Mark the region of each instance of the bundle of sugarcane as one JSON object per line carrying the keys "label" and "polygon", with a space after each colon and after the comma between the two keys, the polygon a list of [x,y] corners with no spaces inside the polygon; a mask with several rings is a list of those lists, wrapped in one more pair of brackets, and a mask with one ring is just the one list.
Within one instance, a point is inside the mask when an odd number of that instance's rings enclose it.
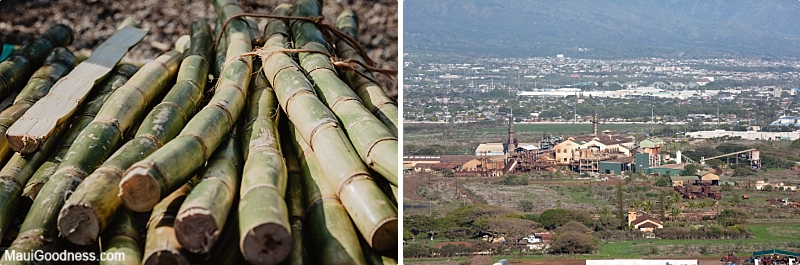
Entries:
{"label": "bundle of sugarcane", "polygon": [[[253,264],[391,264],[395,260],[382,254],[397,249],[398,220],[396,194],[398,179],[397,105],[373,81],[369,59],[351,38],[346,41],[322,38],[326,29],[341,39],[346,35],[331,26],[319,27],[320,0],[297,0],[293,5],[279,4],[261,35],[255,15],[245,15],[236,0],[211,0],[218,16],[215,30],[221,37],[215,51],[211,50],[213,38],[207,21],[194,21],[189,37],[182,37],[174,49],[139,68],[122,64],[108,77],[94,76],[103,82],[90,88],[81,88],[67,99],[71,101],[48,109],[58,112],[49,117],[33,103],[40,98],[56,105],[67,90],[56,88],[70,78],[85,62],[63,78],[74,63],[63,58],[65,50],[57,49],[41,69],[20,93],[13,105],[0,114],[0,132],[18,125],[12,159],[0,172],[0,237],[15,237],[8,250],[23,253],[81,248],[100,253],[126,253],[125,261],[104,261],[100,264],[219,264],[247,262]],[[350,12],[347,21],[344,32],[357,23]],[[213,89],[205,90],[209,72],[212,76]],[[27,213],[15,210],[17,206],[31,204]],[[102,54],[95,52],[87,61],[97,62]],[[1,260],[2,264],[24,264],[14,260]],[[340,62],[333,51],[349,61]],[[20,203],[20,198],[30,198],[31,203]],[[146,234],[140,230],[147,218]],[[21,226],[10,225],[23,218]],[[352,62],[361,60],[364,68]]]}
{"label": "bundle of sugarcane", "polygon": [[[374,249],[385,250],[394,247],[397,241],[397,209],[375,183],[365,164],[357,154],[335,115],[314,92],[314,87],[294,59],[281,51],[288,42],[288,28],[284,26],[268,27],[267,38],[265,49],[269,54],[263,58],[263,70],[275,90],[282,108],[299,132],[304,140],[317,154],[320,165],[327,174],[331,184],[338,193],[340,199],[359,230]],[[293,4],[296,9],[308,6],[319,11],[318,1],[297,1]],[[330,61],[325,58],[325,62],[318,61],[308,62],[307,69],[314,69],[318,66],[322,68]],[[305,21],[295,21],[293,27],[305,27],[309,31],[316,26]],[[316,80],[318,86],[324,85],[318,82],[336,82],[328,79]],[[329,93],[327,98],[323,98],[327,102],[333,99]],[[397,156],[396,152],[379,155]],[[360,130],[353,130],[351,136],[360,137],[355,135]],[[295,42],[309,43],[307,41],[295,39]],[[298,38],[305,38],[304,34],[298,34]],[[305,57],[318,53],[306,53]],[[282,21],[274,21],[270,23],[285,23]],[[378,126],[375,131],[381,132]],[[365,120],[370,117],[361,117]]]}
{"label": "bundle of sugarcane", "polygon": [[124,145],[107,161],[84,180],[66,202],[58,218],[59,231],[71,242],[82,245],[92,244],[113,217],[114,213],[121,203],[117,195],[122,172],[133,164],[154,151],[176,136],[185,123],[193,114],[202,97],[205,87],[211,49],[210,27],[203,21],[195,21],[191,28],[191,45],[181,64],[176,83],[166,96],[163,101],[153,108],[141,124],[135,138]]}

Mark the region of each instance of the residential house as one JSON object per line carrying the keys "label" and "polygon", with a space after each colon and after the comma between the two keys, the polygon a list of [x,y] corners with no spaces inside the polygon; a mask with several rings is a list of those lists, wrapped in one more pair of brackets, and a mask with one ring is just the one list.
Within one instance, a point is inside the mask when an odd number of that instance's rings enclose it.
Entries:
{"label": "residential house", "polygon": [[628,222],[629,220],[629,226],[633,226],[637,230],[644,232],[652,232],[656,229],[663,229],[663,222],[646,214],[640,215],[642,216],[637,216],[637,213],[634,211],[629,211]]}

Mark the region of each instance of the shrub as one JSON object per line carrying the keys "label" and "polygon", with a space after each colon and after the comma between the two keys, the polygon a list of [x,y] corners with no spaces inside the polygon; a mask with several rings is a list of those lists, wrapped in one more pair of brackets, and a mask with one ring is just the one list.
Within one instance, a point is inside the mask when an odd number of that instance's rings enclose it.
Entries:
{"label": "shrub", "polygon": [[578,254],[593,253],[596,249],[596,240],[591,236],[585,233],[571,232],[566,232],[564,233],[560,233],[555,236],[551,245],[551,252],[555,253]]}
{"label": "shrub", "polygon": [[718,224],[725,227],[743,224],[747,221],[747,216],[744,212],[737,210],[731,209],[727,209],[717,214],[716,219]]}

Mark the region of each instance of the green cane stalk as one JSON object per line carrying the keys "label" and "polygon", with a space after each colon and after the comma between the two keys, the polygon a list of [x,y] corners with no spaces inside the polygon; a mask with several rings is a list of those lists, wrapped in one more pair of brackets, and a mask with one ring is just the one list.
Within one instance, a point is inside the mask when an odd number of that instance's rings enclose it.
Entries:
{"label": "green cane stalk", "polygon": [[[224,68],[215,93],[208,105],[195,115],[176,138],[143,160],[135,164],[125,171],[120,186],[119,196],[125,206],[134,211],[141,212],[150,210],[160,199],[179,187],[191,177],[191,173],[202,166],[228,133],[244,107],[252,69],[252,58],[242,57],[238,55],[251,52],[250,28],[242,18],[231,20],[225,36],[228,40],[227,58],[237,58],[228,60]],[[234,0],[218,0],[213,2],[218,15],[223,21],[237,14],[241,14],[242,10]]]}
{"label": "green cane stalk", "polygon": [[300,163],[300,170],[302,174],[306,201],[306,221],[309,226],[308,240],[306,247],[315,251],[317,257],[315,261],[320,264],[330,265],[351,264],[367,264],[359,240],[358,232],[354,226],[346,208],[339,199],[337,192],[329,182],[328,176],[321,166],[314,151],[307,145],[303,139],[295,135],[298,132],[293,132],[291,138]]}
{"label": "green cane stalk", "polygon": [[[239,209],[240,247],[246,260],[255,264],[276,264],[286,258],[292,250],[291,226],[289,222],[289,214],[285,199],[287,184],[287,168],[282,152],[278,128],[278,122],[280,114],[278,102],[273,89],[269,86],[263,73],[259,72],[252,80],[251,89],[251,95],[246,116],[248,123],[244,128],[242,145],[246,156],[242,180]],[[256,63],[256,68],[260,68],[260,63]]]}
{"label": "green cane stalk", "polygon": [[[391,130],[397,135],[398,121],[398,109],[396,104],[385,92],[382,87],[370,79],[374,77],[370,71],[360,66],[357,66],[358,71],[369,78],[366,78],[353,70],[344,68],[338,68],[343,80],[356,92],[361,100],[367,108]],[[355,39],[358,39],[358,16],[351,10],[345,10],[337,17],[337,28],[346,33]],[[366,64],[366,60],[362,56],[357,50],[344,40],[338,39],[336,43],[335,49],[337,56],[345,60],[350,59],[359,61]]]}
{"label": "green cane stalk", "polygon": [[[282,52],[288,41],[288,28],[283,20],[273,20],[267,26],[265,49],[262,59],[264,73],[275,90],[282,108],[302,136],[301,138],[309,144],[317,154],[320,164],[357,227],[374,248],[385,250],[393,247],[397,241],[397,210],[373,181],[365,165],[358,156],[334,115],[317,97],[311,84],[295,61],[288,55]],[[287,14],[289,7],[285,5],[277,7],[274,15]]]}
{"label": "green cane stalk", "polygon": [[[307,73],[321,99],[334,113],[341,123],[350,141],[364,162],[372,169],[394,184],[398,185],[398,141],[394,134],[364,106],[356,93],[337,76],[336,69],[332,64],[328,54],[327,44],[321,32],[313,22],[297,20],[290,25],[294,36],[294,45],[296,49],[309,50],[318,52],[303,52],[299,53],[300,64]],[[315,0],[295,0],[292,15],[300,17],[316,17],[320,15],[321,9],[320,3]]]}
{"label": "green cane stalk", "polygon": [[0,64],[0,100],[6,97],[12,91],[17,91],[24,85],[35,69],[42,65],[48,55],[57,47],[65,47],[73,42],[73,32],[70,27],[62,24],[58,24],[49,28],[33,42],[24,46],[17,50],[8,58]]}

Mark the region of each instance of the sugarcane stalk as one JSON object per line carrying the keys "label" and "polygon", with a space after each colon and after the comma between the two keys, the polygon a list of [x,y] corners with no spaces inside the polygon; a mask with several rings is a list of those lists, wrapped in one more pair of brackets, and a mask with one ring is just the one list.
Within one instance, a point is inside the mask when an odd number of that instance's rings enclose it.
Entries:
{"label": "sugarcane stalk", "polygon": [[17,121],[7,130],[7,138],[12,150],[25,154],[31,153],[40,147],[42,142],[51,137],[54,129],[59,125],[68,121],[72,115],[86,98],[94,84],[107,75],[127,51],[131,47],[137,43],[145,36],[147,31],[132,27],[124,27],[118,31],[96,49],[88,60],[81,63],[72,71],[53,86],[48,94],[37,102]]}
{"label": "sugarcane stalk", "polygon": [[286,202],[289,212],[289,219],[291,227],[292,243],[292,250],[284,263],[287,265],[300,265],[312,262],[303,244],[308,242],[304,240],[304,223],[306,219],[305,191],[303,185],[303,176],[297,158],[297,154],[291,143],[291,137],[284,137],[283,144],[290,147],[283,149],[285,155],[288,172],[288,187],[287,191]]}
{"label": "sugarcane stalk", "polygon": [[10,148],[4,148],[0,147],[0,166],[5,165],[8,159],[9,160],[11,157],[13,152],[12,152]]}
{"label": "sugarcane stalk", "polygon": [[[215,77],[215,79],[219,79],[222,71],[223,65],[226,61],[227,43],[227,39],[223,35],[218,41],[218,47],[216,47],[215,56],[214,67],[212,67],[212,72]],[[216,19],[215,30],[214,36],[220,36],[219,32],[223,26],[219,19]]]}
{"label": "sugarcane stalk", "polygon": [[397,186],[396,186],[389,182],[385,179],[381,178],[376,178],[375,181],[378,186],[391,201],[396,206],[398,205],[397,200]]}
{"label": "sugarcane stalk", "polygon": [[44,183],[52,176],[55,170],[71,147],[80,132],[91,122],[106,100],[111,94],[126,83],[132,75],[138,71],[138,67],[127,64],[122,64],[117,66],[109,77],[105,79],[93,89],[88,101],[81,108],[71,123],[71,126],[60,142],[57,150],[36,171],[26,184],[23,190],[22,196],[29,198],[31,201],[35,199]]}
{"label": "sugarcane stalk", "polygon": [[18,92],[14,91],[4,99],[0,99],[0,110],[4,110],[9,107],[13,104],[14,100],[18,94]]}
{"label": "sugarcane stalk", "polygon": [[337,192],[329,182],[328,176],[320,164],[314,151],[293,131],[290,135],[300,163],[300,170],[302,174],[305,193],[307,223],[309,228],[308,239],[306,247],[316,251],[316,262],[327,265],[360,264],[366,264],[362,249],[359,242],[358,232],[351,221],[351,217],[346,208],[339,199]]}
{"label": "sugarcane stalk", "polygon": [[71,28],[62,24],[58,24],[49,28],[35,40],[31,43],[22,47],[0,64],[0,99],[4,98],[12,91],[18,91],[27,81],[35,69],[42,65],[48,55],[57,47],[64,47],[70,44],[73,39],[73,33]]}
{"label": "sugarcane stalk", "polygon": [[[312,22],[297,20],[290,25],[294,36],[294,45],[296,49],[310,50],[319,52],[303,52],[299,53],[300,64],[307,73],[321,99],[333,112],[339,120],[353,146],[363,161],[371,168],[395,185],[398,185],[398,140],[394,134],[364,106],[356,93],[337,76],[336,70],[327,54],[328,53],[327,44],[321,31]],[[296,0],[292,15],[302,17],[316,17],[320,15],[322,7],[317,0]]]}
{"label": "sugarcane stalk", "polygon": [[[397,136],[398,120],[398,109],[396,104],[376,82],[360,75],[352,70],[343,68],[338,68],[343,80],[357,93],[363,104],[393,132]],[[358,18],[355,12],[351,10],[345,10],[337,17],[337,28],[346,33],[355,39],[358,39]],[[346,60],[351,59],[359,61],[366,64],[366,61],[358,51],[348,43],[341,39],[337,39],[335,50],[338,57]],[[360,66],[357,66],[359,72],[371,78],[375,78],[370,71]]]}
{"label": "sugarcane stalk", "polygon": [[[361,246],[364,251],[364,255],[368,265],[397,265],[397,258],[392,256],[387,255],[387,253],[382,253],[370,248],[369,246],[363,238],[360,238]],[[388,251],[388,253],[397,253],[397,251]]]}
{"label": "sugarcane stalk", "polygon": [[134,163],[144,158],[175,137],[188,119],[192,117],[203,96],[209,65],[211,42],[210,29],[204,21],[200,20],[194,22],[191,27],[191,47],[187,52],[180,66],[176,83],[159,104],[145,117],[134,138],[121,147],[114,155],[84,180],[66,202],[58,217],[58,228],[62,235],[74,244],[85,245],[92,244],[112,219],[121,202],[117,195],[122,172]]}
{"label": "sugarcane stalk", "polygon": [[6,130],[25,113],[33,104],[47,94],[54,83],[70,71],[75,66],[75,57],[67,48],[57,47],[48,56],[45,61],[43,66],[36,71],[31,77],[27,84],[16,97],[12,106],[3,110],[0,114],[0,157],[7,155],[11,150],[6,137]]}
{"label": "sugarcane stalk", "polygon": [[140,235],[133,217],[132,213],[126,209],[121,209],[116,215],[114,219],[103,234],[102,244],[104,253],[122,253],[124,260],[116,260],[100,261],[100,265],[141,265],[143,253],[140,244]]}
{"label": "sugarcane stalk", "polygon": [[[245,260],[241,253],[239,248],[238,215],[238,211],[230,211],[221,235],[218,241],[212,249],[208,258],[204,264],[214,265],[221,264],[246,264]],[[236,204],[238,202],[234,202],[234,206],[231,208],[239,208]]]}
{"label": "sugarcane stalk", "polygon": [[[287,168],[281,149],[280,140],[277,126],[280,114],[279,107],[273,89],[269,86],[263,73],[258,73],[251,81],[251,93],[246,114],[248,123],[244,127],[242,146],[245,154],[245,160],[242,179],[239,209],[240,247],[243,255],[248,262],[255,264],[277,264],[288,256],[292,248],[291,228],[285,198],[287,183]],[[260,64],[256,62],[255,67],[259,68]]]}
{"label": "sugarcane stalk", "polygon": [[192,187],[191,183],[187,183],[170,194],[154,206],[147,225],[147,235],[145,241],[143,260],[142,265],[171,264],[190,265],[188,258],[181,253],[182,247],[176,238],[175,231],[173,226],[177,212]]}
{"label": "sugarcane stalk", "polygon": [[[0,171],[0,239],[5,233],[7,228],[14,216],[18,204],[23,186],[33,174],[35,170],[39,167],[55,148],[58,141],[57,138],[49,138],[38,151],[27,156],[23,156],[19,153],[15,153],[9,162]],[[55,134],[60,134],[66,131],[66,125],[62,125]]]}
{"label": "sugarcane stalk", "polygon": [[181,244],[183,249],[193,253],[208,253],[215,244],[225,224],[237,193],[242,163],[242,157],[237,134],[232,134],[225,142],[217,148],[207,165],[200,181],[190,193],[178,211],[174,226],[177,239]]}
{"label": "sugarcane stalk", "polygon": [[[244,107],[252,68],[252,60],[249,56],[227,61],[214,95],[208,105],[195,115],[176,138],[143,160],[135,164],[125,171],[120,186],[119,196],[125,206],[132,210],[141,212],[150,210],[156,202],[187,181],[191,173],[202,166],[228,133]],[[235,19],[230,22],[225,35],[228,39],[227,58],[233,58],[251,51],[251,43],[248,24],[243,19]],[[224,20],[243,11],[234,0],[217,0],[213,2],[219,18]]]}
{"label": "sugarcane stalk", "polygon": [[[263,71],[275,90],[282,108],[307,143],[317,152],[320,165],[330,179],[332,185],[355,222],[356,226],[375,249],[389,249],[397,243],[397,210],[376,185],[337,121],[336,116],[316,97],[311,84],[295,61],[285,53],[280,52],[288,41],[288,30],[284,21],[274,20],[267,25],[265,51],[268,55],[263,57]],[[276,8],[275,14],[286,14],[289,7],[284,5]]]}
{"label": "sugarcane stalk", "polygon": [[[10,249],[26,252],[44,248],[40,245],[19,245],[31,238],[44,238],[50,240],[56,238],[56,233],[57,214],[69,196],[89,172],[93,172],[118,146],[123,134],[144,110],[154,97],[161,93],[176,73],[182,54],[175,51],[170,51],[160,56],[154,61],[147,64],[139,71],[124,85],[111,94],[94,119],[78,136],[53,175],[42,188],[34,202],[20,229],[20,235],[12,244]],[[21,247],[33,247],[33,249],[27,249]]]}

